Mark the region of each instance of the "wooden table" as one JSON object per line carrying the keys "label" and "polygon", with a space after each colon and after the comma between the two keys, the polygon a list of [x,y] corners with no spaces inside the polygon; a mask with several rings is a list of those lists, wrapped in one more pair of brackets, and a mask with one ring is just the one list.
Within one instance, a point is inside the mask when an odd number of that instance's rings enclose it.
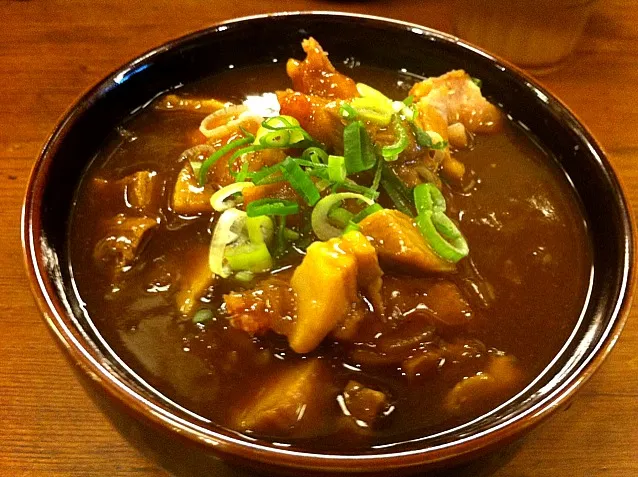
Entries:
{"label": "wooden table", "polygon": [[[0,476],[101,475],[165,475],[164,471],[147,461],[114,430],[81,388],[44,325],[30,293],[21,258],[19,228],[21,201],[31,165],[58,118],[80,93],[117,66],[154,45],[226,18],[278,10],[335,9],[370,13],[408,20],[450,31],[446,16],[447,2],[396,0],[345,2],[302,1],[216,2],[158,0],[143,2],[108,0],[42,0],[22,1],[0,0],[0,245]],[[570,407],[530,434],[502,468],[488,472],[494,476],[638,476],[638,306],[611,356]],[[580,116],[606,148],[625,186],[631,204],[638,211],[638,3],[630,0],[606,0],[600,3],[576,51],[559,71],[540,79]]]}

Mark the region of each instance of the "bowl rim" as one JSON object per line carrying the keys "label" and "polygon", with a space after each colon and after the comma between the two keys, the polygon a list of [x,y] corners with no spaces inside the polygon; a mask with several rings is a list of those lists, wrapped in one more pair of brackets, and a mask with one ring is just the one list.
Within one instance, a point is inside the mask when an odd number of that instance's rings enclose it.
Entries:
{"label": "bowl rim", "polygon": [[[172,39],[141,54],[114,70],[84,91],[64,113],[47,139],[31,171],[22,207],[21,230],[23,257],[33,295],[46,323],[69,358],[113,399],[154,427],[170,430],[174,434],[223,456],[283,467],[324,471],[386,471],[437,463],[461,456],[473,455],[539,424],[560,407],[566,404],[578,389],[583,386],[600,366],[615,344],[627,319],[636,283],[634,257],[636,230],[631,210],[620,181],[601,146],[577,115],[557,97],[522,70],[507,61],[455,36],[413,23],[378,16],[332,11],[289,11],[246,16],[214,23],[205,28]],[[252,442],[246,439],[202,428],[151,402],[109,370],[105,360],[74,325],[75,318],[68,314],[63,291],[58,289],[46,273],[48,265],[57,258],[46,254],[46,237],[41,229],[40,215],[44,190],[57,148],[82,111],[90,108],[90,98],[105,90],[113,80],[126,75],[156,56],[190,41],[242,23],[282,17],[300,17],[304,16],[364,20],[386,28],[404,30],[456,44],[513,73],[573,117],[582,129],[586,140],[598,150],[606,172],[617,185],[616,194],[623,217],[623,226],[626,230],[623,271],[618,298],[614,304],[612,317],[588,359],[575,374],[529,409],[499,425],[456,441],[437,446],[375,454],[331,454],[291,450]]]}

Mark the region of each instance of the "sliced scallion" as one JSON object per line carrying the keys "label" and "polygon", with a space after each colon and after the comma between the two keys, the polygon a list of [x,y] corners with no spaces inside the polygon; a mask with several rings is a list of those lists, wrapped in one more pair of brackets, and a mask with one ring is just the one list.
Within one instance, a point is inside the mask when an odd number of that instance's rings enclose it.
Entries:
{"label": "sliced scallion", "polygon": [[330,224],[329,215],[332,210],[345,200],[352,199],[356,199],[362,201],[368,205],[372,205],[375,201],[363,195],[350,192],[343,192],[341,193],[331,194],[321,199],[313,209],[311,217],[311,224],[316,236],[321,240],[326,240],[341,235],[342,229]]}
{"label": "sliced scallion", "polygon": [[411,217],[414,217],[414,208],[412,200],[412,192],[391,169],[390,167],[384,165],[382,172],[381,185],[395,205],[398,210]]}
{"label": "sliced scallion", "polygon": [[329,155],[328,160],[328,177],[330,181],[339,183],[344,181],[346,178],[346,173],[345,160],[344,156]]}
{"label": "sliced scallion", "polygon": [[224,257],[230,268],[234,271],[246,270],[255,273],[265,272],[272,269],[273,263],[272,257],[265,243],[260,243],[256,244],[251,242],[226,249]]}
{"label": "sliced scallion", "polygon": [[364,219],[366,217],[378,211],[383,210],[383,207],[380,205],[375,203],[368,206],[364,209],[355,215],[351,218],[352,222],[357,223]]}
{"label": "sliced scallion", "polygon": [[390,162],[398,159],[399,154],[403,152],[409,144],[407,132],[405,128],[395,116],[393,123],[396,138],[394,143],[390,145],[381,147],[381,154],[386,161]]}
{"label": "sliced scallion", "polygon": [[343,228],[354,218],[354,214],[347,210],[341,207],[336,207],[329,212],[328,217],[330,221],[339,227]]}
{"label": "sliced scallion", "polygon": [[281,164],[281,170],[284,177],[301,197],[311,206],[315,205],[320,200],[320,195],[318,190],[314,183],[310,178],[292,158],[288,157]]}
{"label": "sliced scallion", "polygon": [[299,211],[299,206],[297,202],[283,199],[263,198],[249,203],[246,208],[246,213],[248,217],[255,217],[263,215],[278,216],[283,216],[297,214]]}
{"label": "sliced scallion", "polygon": [[322,149],[318,147],[310,147],[303,151],[302,155],[302,159],[308,160],[314,163],[326,163],[328,159],[328,153]]}
{"label": "sliced scallion", "polygon": [[347,120],[352,120],[356,119],[357,115],[357,111],[349,104],[344,102],[340,105],[339,113],[341,117]]}
{"label": "sliced scallion", "polygon": [[232,207],[235,207],[236,201],[232,197],[236,194],[241,193],[246,188],[255,186],[250,182],[235,182],[218,190],[211,196],[210,201],[212,208],[216,211],[221,212]]}
{"label": "sliced scallion", "polygon": [[443,212],[430,210],[421,214],[416,218],[416,222],[422,234],[435,253],[442,258],[451,262],[457,262],[469,254],[469,249],[466,240],[453,222]]}
{"label": "sliced scallion", "polygon": [[443,140],[441,136],[433,131],[425,131],[420,128],[412,122],[410,124],[414,133],[417,142],[420,146],[425,147],[430,149],[439,150],[445,149],[448,145],[447,141]]}
{"label": "sliced scallion", "polygon": [[245,225],[248,235],[250,241],[255,244],[264,243],[269,244],[271,241],[274,234],[274,225],[272,220],[267,214],[254,217],[248,216],[246,219]]}
{"label": "sliced scallion", "polygon": [[415,204],[418,214],[421,214],[427,211],[436,211],[445,212],[446,208],[446,202],[440,190],[432,183],[423,183],[414,188],[413,192]]}
{"label": "sliced scallion", "polygon": [[247,136],[240,138],[234,140],[222,147],[210,156],[203,162],[199,171],[199,185],[202,186],[206,183],[208,171],[219,159],[233,150],[246,144],[251,143],[254,139],[254,135],[247,135]]}
{"label": "sliced scallion", "polygon": [[355,121],[346,126],[343,133],[344,153],[345,163],[347,174],[352,174],[367,170],[373,167],[376,162],[376,159],[369,136],[362,122],[360,121]]}

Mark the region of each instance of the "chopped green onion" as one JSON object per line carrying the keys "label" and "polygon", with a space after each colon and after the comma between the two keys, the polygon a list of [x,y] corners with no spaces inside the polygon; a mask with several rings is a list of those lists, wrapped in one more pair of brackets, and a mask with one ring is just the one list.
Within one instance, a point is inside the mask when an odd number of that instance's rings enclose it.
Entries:
{"label": "chopped green onion", "polygon": [[394,110],[391,101],[385,102],[372,97],[359,97],[351,100],[351,106],[356,110],[358,118],[382,126],[386,126],[390,123]]}
{"label": "chopped green onion", "polygon": [[342,229],[335,227],[329,223],[329,215],[333,208],[345,200],[350,199],[355,199],[360,200],[369,205],[374,204],[373,200],[363,195],[350,192],[344,192],[329,195],[321,199],[313,209],[311,217],[311,222],[312,228],[316,236],[321,240],[326,240],[341,235]]}
{"label": "chopped green onion", "polygon": [[363,83],[357,83],[356,87],[361,97],[355,98],[350,103],[351,107],[354,108],[359,118],[378,124],[382,126],[386,126],[390,123],[392,115],[395,112],[392,100],[377,90]]}
{"label": "chopped green onion", "polygon": [[414,216],[413,210],[412,195],[411,191],[392,170],[390,167],[384,166],[382,172],[381,185],[395,205],[398,210],[411,217]]}
{"label": "chopped green onion", "polygon": [[237,271],[241,270],[250,271],[254,273],[264,272],[272,269],[273,261],[269,251],[265,243],[260,243],[256,244],[251,242],[226,249],[224,256],[228,264],[233,271]]}
{"label": "chopped green onion", "polygon": [[299,121],[295,118],[291,116],[285,115],[280,115],[265,119],[261,126],[267,129],[274,130],[286,129],[293,128],[301,126],[300,125]]}
{"label": "chopped green onion", "polygon": [[228,166],[230,174],[237,180],[237,177],[240,173],[233,170],[233,166],[235,163],[236,159],[246,154],[257,151],[265,149],[266,147],[262,145],[252,145],[236,150],[231,156],[228,161]]}
{"label": "chopped green onion", "polygon": [[277,216],[281,216],[297,214],[299,211],[299,207],[298,203],[290,200],[269,198],[264,198],[249,203],[246,208],[246,213],[248,217],[255,217],[263,215]]}
{"label": "chopped green onion", "polygon": [[372,185],[371,183],[370,189],[375,192],[378,190],[380,183],[382,175],[383,167],[383,161],[379,161],[377,168],[374,175]]}
{"label": "chopped green onion", "polygon": [[314,183],[310,178],[292,158],[288,157],[281,164],[281,170],[284,177],[291,185],[299,195],[301,195],[308,204],[312,206],[320,200],[320,194]]}
{"label": "chopped green onion", "polygon": [[244,137],[234,140],[222,147],[206,159],[202,164],[199,173],[199,185],[202,186],[206,183],[208,170],[214,164],[222,157],[234,149],[243,145],[251,143],[254,139],[253,135],[250,134]]}
{"label": "chopped green onion", "polygon": [[446,202],[440,190],[432,183],[424,183],[415,187],[413,191],[415,206],[419,215],[427,211],[434,211],[445,212],[446,208]]}
{"label": "chopped green onion", "polygon": [[343,231],[343,234],[345,234],[352,231],[360,231],[360,226],[352,221],[350,221],[346,226]]}
{"label": "chopped green onion", "polygon": [[482,80],[478,78],[474,77],[472,77],[471,80],[478,88],[481,88],[482,86]]}
{"label": "chopped green onion", "polygon": [[[443,140],[441,136],[437,133],[433,131],[425,131],[420,128],[414,123],[410,123],[414,133],[417,142],[420,146],[425,147],[430,149],[439,150],[445,149],[448,145],[447,141]],[[434,141],[435,138],[438,141]]]}
{"label": "chopped green onion", "polygon": [[221,212],[232,207],[235,207],[236,203],[231,197],[236,194],[241,193],[246,188],[255,186],[250,182],[235,182],[218,190],[211,196],[210,201],[212,208],[216,211]]}
{"label": "chopped green onion", "polygon": [[354,120],[357,116],[357,111],[351,106],[347,103],[343,102],[340,107],[339,112],[340,116],[345,119],[348,120]]}
{"label": "chopped green onion", "polygon": [[416,218],[416,222],[422,234],[435,253],[442,258],[451,262],[456,262],[468,255],[469,249],[466,240],[453,222],[441,211],[425,211]]}
{"label": "chopped green onion", "polygon": [[247,213],[234,208],[231,208],[224,211],[217,220],[213,233],[209,251],[209,267],[212,273],[223,278],[226,278],[231,275],[231,271],[229,267],[224,264],[224,255],[227,245],[237,240],[240,236],[244,227]]}
{"label": "chopped green onion", "polygon": [[345,180],[346,176],[345,158],[342,156],[329,155],[328,160],[328,177],[330,181],[335,182],[342,182]]}
{"label": "chopped green onion", "polygon": [[[259,185],[265,183],[266,179],[272,179],[274,175],[280,173],[280,164],[274,164],[276,165],[261,168],[257,171],[251,172],[248,173],[248,178],[252,180],[254,184]],[[283,178],[279,175],[274,178],[278,179],[275,182],[283,180]]]}
{"label": "chopped green onion", "polygon": [[249,166],[248,162],[244,162],[241,166],[240,170],[235,177],[235,180],[239,182],[244,182],[248,178],[249,172]]}
{"label": "chopped green onion", "polygon": [[290,143],[291,136],[289,130],[285,129],[280,130],[272,131],[264,135],[259,138],[259,143],[264,146],[270,148],[282,148],[287,147]]}
{"label": "chopped green onion", "polygon": [[202,323],[209,320],[213,318],[214,314],[213,314],[212,310],[204,308],[199,310],[193,315],[192,322],[197,324],[198,323]]}
{"label": "chopped green onion", "polygon": [[266,243],[270,243],[274,234],[274,225],[272,219],[266,215],[260,215],[255,217],[247,216],[245,224],[249,239],[253,244]]}
{"label": "chopped green onion", "polygon": [[327,164],[322,163],[318,163],[301,158],[291,158],[294,162],[301,166],[302,166],[314,169],[317,168],[323,169],[328,167]]}
{"label": "chopped green onion", "polygon": [[378,211],[383,210],[382,206],[376,203],[368,206],[364,209],[355,215],[351,219],[353,223],[358,223],[365,218],[370,215]]}
{"label": "chopped green onion", "polygon": [[336,207],[329,212],[328,217],[334,224],[342,228],[344,228],[354,217],[353,213],[341,207]]}
{"label": "chopped green onion", "polygon": [[408,107],[412,105],[414,101],[414,96],[412,95],[410,95],[407,97],[402,101],[404,105]]}
{"label": "chopped green onion", "polygon": [[344,189],[349,191],[358,193],[362,194],[371,199],[375,200],[380,194],[379,192],[369,187],[363,186],[358,184],[354,181],[347,178],[344,182],[335,184],[334,189]]}
{"label": "chopped green onion", "polygon": [[318,147],[308,147],[302,154],[302,159],[308,160],[314,163],[326,163],[328,159],[328,153],[322,149]]}
{"label": "chopped green onion", "polygon": [[399,154],[403,152],[409,144],[407,132],[405,128],[395,116],[394,123],[394,130],[396,135],[396,139],[394,143],[390,145],[382,147],[381,154],[386,161],[393,161],[398,159]]}
{"label": "chopped green onion", "polygon": [[361,121],[355,121],[346,126],[343,133],[344,153],[345,163],[347,174],[352,174],[367,170],[374,166],[376,159],[369,135]]}

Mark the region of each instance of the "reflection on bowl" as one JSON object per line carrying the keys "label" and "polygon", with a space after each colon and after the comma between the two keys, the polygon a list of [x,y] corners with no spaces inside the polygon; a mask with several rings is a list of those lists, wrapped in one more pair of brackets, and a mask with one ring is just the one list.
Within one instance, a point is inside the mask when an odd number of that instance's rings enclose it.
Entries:
{"label": "reflection on bowl", "polygon": [[[453,37],[413,25],[376,18],[329,13],[298,13],[256,17],[228,22],[163,45],[120,68],[86,94],[61,121],[36,163],[26,195],[23,222],[25,255],[35,295],[50,327],[71,358],[118,409],[124,410],[141,423],[149,434],[163,435],[159,449],[170,443],[185,451],[174,456],[190,459],[191,468],[217,457],[246,466],[290,475],[354,471],[383,474],[390,471],[408,472],[457,464],[513,439],[535,425],[568,400],[600,364],[619,335],[628,307],[633,275],[633,238],[630,217],[620,186],[599,145],[573,115],[549,93],[514,68]],[[300,440],[281,446],[266,438],[251,437],[204,420],[146,383],[131,368],[131,362],[84,312],[71,275],[71,260],[68,242],[70,217],[76,193],[89,161],[97,155],[112,131],[134,112],[161,93],[227,71],[229,65],[238,70],[301,56],[297,45],[309,35],[322,40],[334,64],[340,61],[431,77],[459,67],[483,81],[482,91],[549,153],[544,166],[568,177],[581,204],[593,251],[593,273],[582,291],[585,303],[572,331],[546,368],[528,386],[504,404],[470,422],[391,445],[354,452],[318,449]]]}

